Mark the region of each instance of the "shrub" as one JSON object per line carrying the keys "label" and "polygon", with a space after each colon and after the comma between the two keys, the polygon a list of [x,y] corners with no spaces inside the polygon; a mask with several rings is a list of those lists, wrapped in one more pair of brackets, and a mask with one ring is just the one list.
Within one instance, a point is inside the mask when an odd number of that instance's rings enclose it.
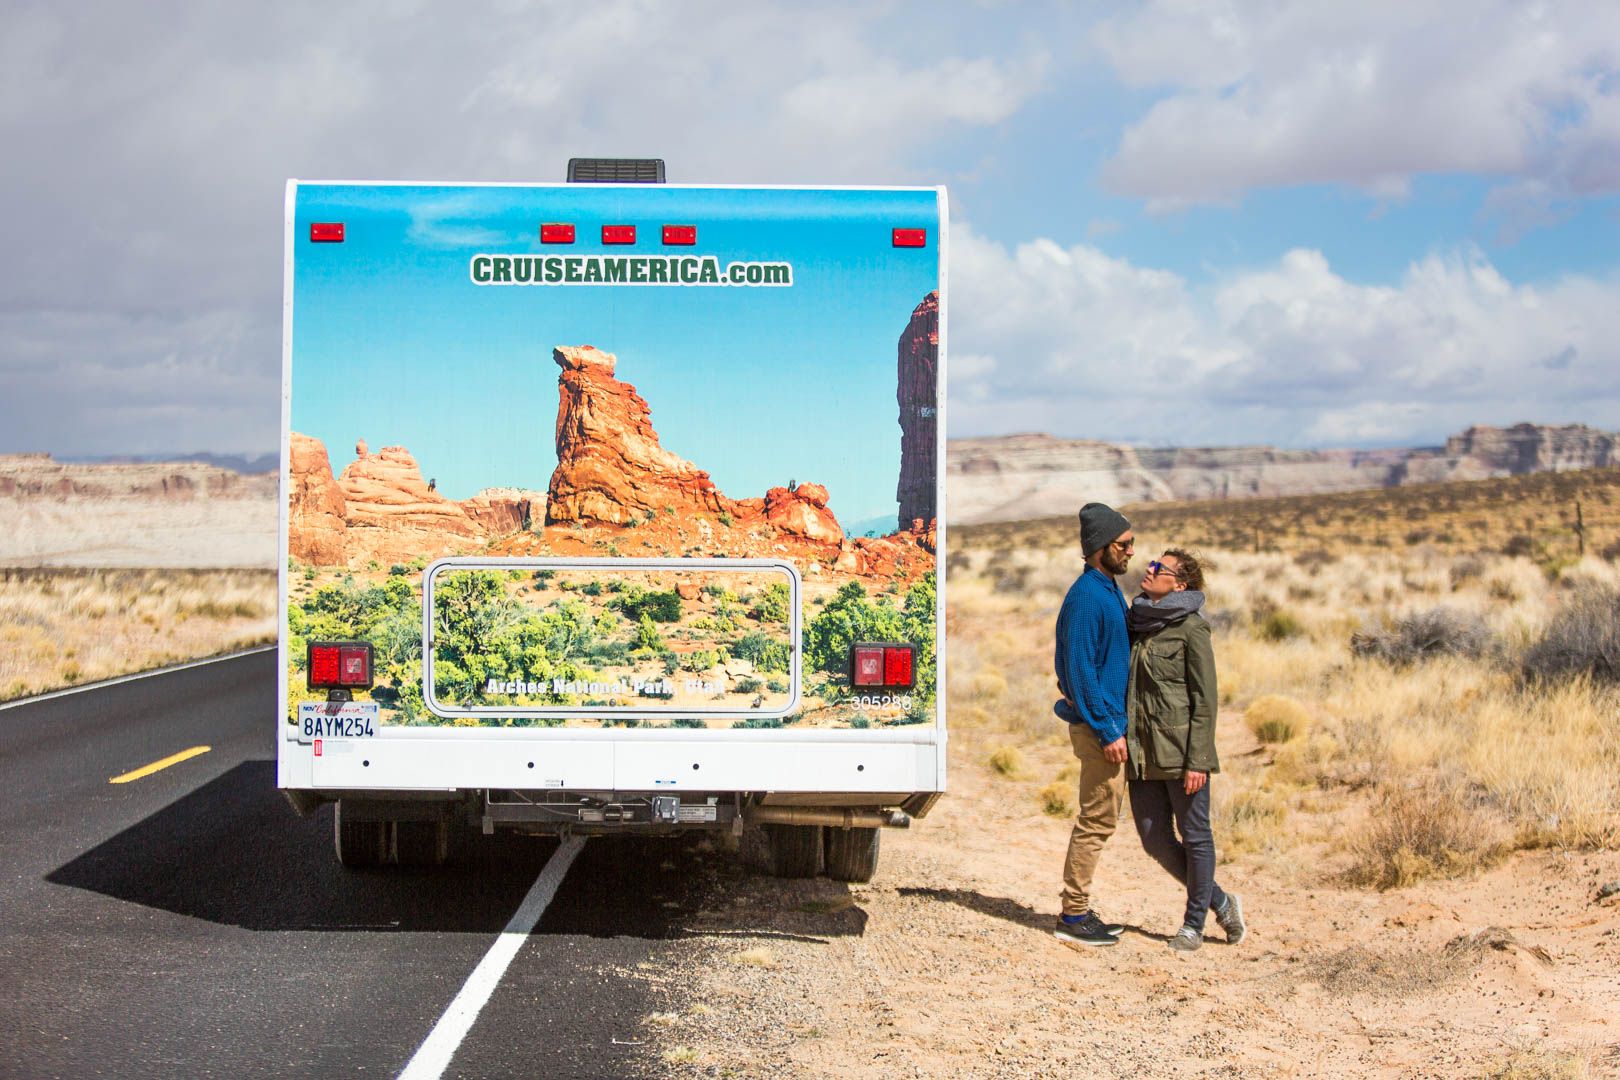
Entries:
{"label": "shrub", "polygon": [[1280,695],[1267,695],[1253,701],[1245,711],[1244,718],[1246,724],[1258,740],[1270,744],[1286,743],[1303,734],[1309,728],[1311,716],[1305,707],[1295,699]]}
{"label": "shrub", "polygon": [[1274,609],[1265,613],[1256,620],[1255,633],[1262,640],[1277,642],[1300,636],[1303,632],[1303,627],[1295,616],[1285,610]]}
{"label": "shrub", "polygon": [[1066,817],[1075,813],[1072,786],[1059,781],[1055,781],[1040,789],[1038,796],[1043,813],[1058,817]]}
{"label": "shrub", "polygon": [[1565,599],[1543,637],[1525,652],[1522,663],[1526,677],[1544,679],[1584,674],[1605,682],[1620,682],[1620,591],[1610,586],[1592,586]]}
{"label": "shrub", "polygon": [[1016,778],[1025,772],[1025,759],[1021,751],[1013,746],[1003,746],[992,752],[989,758],[989,764],[997,773],[1010,778]]}
{"label": "shrub", "polygon": [[1386,788],[1373,818],[1351,842],[1352,865],[1345,875],[1351,884],[1383,890],[1402,887],[1427,879],[1459,876],[1489,863],[1501,849],[1483,809],[1460,788],[1449,786]]}
{"label": "shrub", "polygon": [[1468,556],[1456,560],[1449,568],[1448,576],[1451,589],[1455,591],[1468,582],[1482,578],[1485,568],[1485,564],[1483,560],[1475,556]]}
{"label": "shrub", "polygon": [[1474,658],[1482,657],[1492,649],[1493,638],[1485,622],[1477,615],[1443,607],[1438,607],[1403,617],[1387,628],[1361,631],[1351,636],[1351,651],[1356,656],[1382,660],[1396,666],[1408,666],[1435,656],[1452,655]]}
{"label": "shrub", "polygon": [[1322,569],[1339,561],[1339,557],[1326,549],[1320,548],[1313,548],[1300,551],[1294,558],[1295,564],[1314,576]]}
{"label": "shrub", "polygon": [[762,691],[765,687],[765,683],[761,680],[757,678],[748,678],[746,677],[739,680],[734,688],[736,692],[744,694],[756,694]]}
{"label": "shrub", "polygon": [[1521,534],[1511,537],[1501,548],[1501,554],[1511,557],[1534,557],[1537,553],[1537,545],[1529,536]]}

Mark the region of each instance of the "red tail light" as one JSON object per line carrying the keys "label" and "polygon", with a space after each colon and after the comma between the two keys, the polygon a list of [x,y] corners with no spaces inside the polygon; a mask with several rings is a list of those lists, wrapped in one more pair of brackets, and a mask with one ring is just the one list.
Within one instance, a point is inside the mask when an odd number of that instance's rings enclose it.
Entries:
{"label": "red tail light", "polygon": [[927,242],[927,229],[918,229],[896,228],[892,230],[892,244],[896,247],[925,247]]}
{"label": "red tail light", "polygon": [[603,244],[634,244],[636,240],[636,230],[634,225],[603,225],[601,235]]}
{"label": "red tail light", "polygon": [[662,240],[665,245],[694,245],[696,241],[696,227],[691,225],[665,225],[662,229]]}
{"label": "red tail light", "polygon": [[575,242],[575,228],[573,224],[557,223],[543,223],[540,227],[540,238],[542,243],[571,244]]}
{"label": "red tail light", "polygon": [[309,649],[308,682],[311,688],[334,688],[340,685],[339,679],[340,663],[339,659],[340,649],[334,645],[311,645]]}
{"label": "red tail light", "polygon": [[312,689],[367,689],[373,684],[373,650],[371,644],[363,642],[310,642],[307,652],[307,684]]}
{"label": "red tail light", "polygon": [[884,650],[884,685],[895,687],[910,687],[913,683],[913,648],[908,645],[903,646],[886,646]]}
{"label": "red tail light", "polygon": [[344,241],[345,235],[345,225],[340,222],[317,222],[310,225],[310,242],[325,243],[340,243]]}

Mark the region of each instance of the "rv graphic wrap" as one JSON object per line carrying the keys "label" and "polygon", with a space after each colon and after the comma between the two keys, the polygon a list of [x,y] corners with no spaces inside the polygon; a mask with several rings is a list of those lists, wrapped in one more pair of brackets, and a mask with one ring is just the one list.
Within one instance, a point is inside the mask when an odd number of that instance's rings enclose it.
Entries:
{"label": "rv graphic wrap", "polygon": [[[942,223],[940,192],[932,189],[753,189],[297,184],[288,223],[292,298],[286,365],[284,720],[295,725],[300,702],[320,700],[303,671],[308,640],[362,640],[374,646],[375,686],[353,696],[376,704],[378,729],[653,728],[872,730],[939,723],[937,529]],[[874,641],[912,643],[916,681],[903,693],[856,692],[848,672],[853,644]],[[645,251],[594,242],[603,224],[638,222],[644,249],[657,248],[658,222],[692,224],[704,246]],[[560,251],[538,239],[540,222],[572,222],[577,243]],[[344,222],[343,243],[307,243],[311,222]],[[925,228],[928,247],[894,247],[892,231]]]}

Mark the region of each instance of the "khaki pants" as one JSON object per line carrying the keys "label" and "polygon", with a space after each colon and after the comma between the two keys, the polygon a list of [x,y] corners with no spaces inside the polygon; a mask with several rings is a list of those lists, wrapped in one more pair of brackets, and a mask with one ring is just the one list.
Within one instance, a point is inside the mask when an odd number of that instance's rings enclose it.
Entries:
{"label": "khaki pants", "polygon": [[1085,723],[1071,724],[1070,734],[1073,750],[1080,763],[1078,790],[1078,810],[1069,843],[1064,871],[1064,888],[1061,895],[1061,911],[1067,915],[1078,915],[1090,910],[1090,889],[1102,847],[1115,830],[1124,794],[1123,765],[1106,761],[1094,731]]}

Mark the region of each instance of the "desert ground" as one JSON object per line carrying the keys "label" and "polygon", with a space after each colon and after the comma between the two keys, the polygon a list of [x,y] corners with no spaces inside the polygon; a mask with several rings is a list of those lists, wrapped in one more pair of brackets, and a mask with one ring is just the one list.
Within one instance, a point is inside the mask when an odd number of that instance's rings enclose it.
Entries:
{"label": "desert ground", "polygon": [[[667,1005],[644,1024],[674,1075],[714,1077],[1338,1076],[1555,1078],[1620,1075],[1620,671],[1616,564],[1590,553],[1613,543],[1613,471],[1582,478],[1587,556],[1560,517],[1569,481],[1417,492],[1362,529],[1361,497],[1279,501],[1258,553],[1249,521],[1232,530],[1241,548],[1207,547],[1222,696],[1218,743],[1224,769],[1213,781],[1220,882],[1243,896],[1252,932],[1230,947],[1212,921],[1202,950],[1183,956],[1164,947],[1180,920],[1180,888],[1140,851],[1127,817],[1105,852],[1097,884],[1100,910],[1129,927],[1118,947],[1084,950],[1051,937],[1075,778],[1067,736],[1051,713],[1050,633],[1058,602],[1079,566],[1068,520],[954,531],[948,585],[951,792],[907,833],[888,833],[878,875],[870,885],[771,881],[717,863],[728,902],[690,921],[684,955],[666,968],[624,973],[664,991]],[[1143,513],[1136,569],[1174,539],[1209,531],[1250,504],[1201,503]],[[1517,529],[1477,527],[1497,499],[1510,500]]]}
{"label": "desert ground", "polygon": [[[1209,604],[1221,680],[1220,773],[1213,780],[1220,881],[1244,898],[1252,933],[1231,947],[1213,925],[1200,952],[1175,955],[1162,941],[1179,923],[1180,889],[1138,850],[1127,816],[1105,852],[1097,883],[1099,909],[1129,927],[1118,947],[1082,951],[1050,936],[1075,782],[1066,733],[1052,714],[1051,627],[1061,596],[1080,566],[1070,519],[952,530],[948,567],[950,793],[909,831],[887,833],[878,876],[868,885],[776,880],[751,871],[717,845],[696,864],[713,878],[715,900],[684,923],[669,962],[614,973],[644,982],[661,1002],[634,1036],[657,1048],[674,1077],[1332,1076],[1576,1078],[1620,1072],[1620,513],[1620,471],[1588,472],[1347,495],[1132,508],[1140,540],[1135,570],[1170,542],[1194,543],[1213,559]],[[14,553],[0,579],[0,695],[14,696],[274,638],[274,573],[271,569],[131,569],[18,565],[51,559]],[[193,565],[217,523],[169,540],[170,556]],[[68,563],[88,539],[53,547]]]}

